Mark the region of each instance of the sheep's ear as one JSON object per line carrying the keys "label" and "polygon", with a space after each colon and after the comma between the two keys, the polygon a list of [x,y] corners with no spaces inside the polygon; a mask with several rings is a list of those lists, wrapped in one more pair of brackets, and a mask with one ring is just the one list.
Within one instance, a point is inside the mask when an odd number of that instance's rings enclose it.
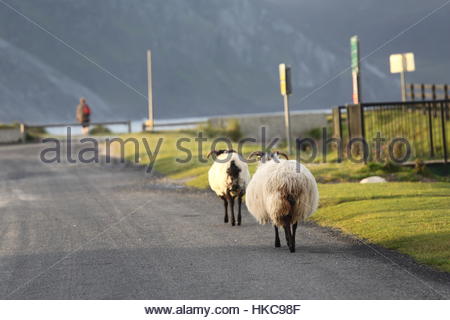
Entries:
{"label": "sheep's ear", "polygon": [[207,158],[209,158],[212,154],[217,155],[217,151],[216,150],[212,150],[208,153]]}
{"label": "sheep's ear", "polygon": [[220,150],[212,150],[208,153],[207,158],[209,158],[213,153],[216,157],[225,152],[227,152],[227,150],[222,149]]}
{"label": "sheep's ear", "polygon": [[217,151],[216,152],[216,156],[218,156],[228,151],[224,149],[222,149]]}
{"label": "sheep's ear", "polygon": [[249,160],[254,157],[257,156],[257,157],[261,157],[265,154],[264,153],[260,151],[257,151],[253,152],[249,155],[247,159]]}
{"label": "sheep's ear", "polygon": [[288,156],[286,156],[288,155],[284,153],[279,151],[276,151],[275,153],[280,156],[282,156],[287,160],[289,160]]}

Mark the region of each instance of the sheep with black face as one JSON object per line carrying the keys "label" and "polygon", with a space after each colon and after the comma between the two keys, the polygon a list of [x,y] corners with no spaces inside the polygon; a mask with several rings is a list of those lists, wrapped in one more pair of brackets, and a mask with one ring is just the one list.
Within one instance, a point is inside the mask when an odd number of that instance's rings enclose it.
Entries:
{"label": "sheep with black face", "polygon": [[245,194],[247,186],[250,180],[250,176],[247,164],[241,156],[233,150],[213,150],[207,155],[208,159],[212,154],[214,157],[214,162],[209,170],[208,175],[209,184],[212,190],[223,200],[225,212],[224,223],[228,223],[228,205],[230,205],[231,213],[231,225],[234,226],[236,224],[234,212],[234,202],[237,197],[238,207],[237,225],[241,225],[241,211],[242,199]]}
{"label": "sheep with black face", "polygon": [[[246,191],[246,205],[251,214],[262,224],[270,223],[274,225],[275,231],[275,247],[280,247],[280,241],[278,229],[280,227],[284,228],[287,243],[291,252],[295,252],[295,236],[298,223],[301,222],[315,212],[318,206],[319,195],[316,181],[311,172],[304,166],[295,160],[289,160],[286,154],[279,152],[254,152],[248,158],[258,157],[259,162],[258,167],[249,184]],[[280,159],[280,156],[287,159]]]}

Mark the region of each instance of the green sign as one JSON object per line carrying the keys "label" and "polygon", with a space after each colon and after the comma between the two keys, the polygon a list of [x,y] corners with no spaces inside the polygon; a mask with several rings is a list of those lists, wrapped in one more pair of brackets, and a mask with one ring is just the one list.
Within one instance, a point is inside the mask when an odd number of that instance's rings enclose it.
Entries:
{"label": "green sign", "polygon": [[350,40],[351,46],[351,64],[352,72],[359,72],[359,41],[357,36],[353,36]]}

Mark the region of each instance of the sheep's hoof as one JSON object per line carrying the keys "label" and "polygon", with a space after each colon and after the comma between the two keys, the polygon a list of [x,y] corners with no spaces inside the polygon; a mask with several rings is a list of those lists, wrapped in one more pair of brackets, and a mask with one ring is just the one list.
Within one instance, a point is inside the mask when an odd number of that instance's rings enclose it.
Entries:
{"label": "sheep's hoof", "polygon": [[241,224],[241,222],[239,220],[237,224],[239,227]]}
{"label": "sheep's hoof", "polygon": [[228,219],[226,217],[224,220],[224,223],[228,223]]}
{"label": "sheep's hoof", "polygon": [[235,222],[233,220],[231,223],[232,226],[235,226]]}
{"label": "sheep's hoof", "polygon": [[291,248],[293,247],[289,248],[291,253],[295,253],[295,248]]}
{"label": "sheep's hoof", "polygon": [[275,247],[277,248],[281,247],[281,246],[280,242],[275,242]]}

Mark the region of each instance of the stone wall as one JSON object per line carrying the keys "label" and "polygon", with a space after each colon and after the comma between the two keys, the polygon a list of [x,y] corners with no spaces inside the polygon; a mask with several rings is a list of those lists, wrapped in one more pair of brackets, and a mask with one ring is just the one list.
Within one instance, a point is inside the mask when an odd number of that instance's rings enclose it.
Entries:
{"label": "stone wall", "polygon": [[[239,123],[241,131],[244,137],[256,138],[259,142],[261,139],[261,127],[266,127],[266,136],[268,140],[275,137],[285,139],[284,113],[273,113],[271,114],[263,114],[241,115],[234,116],[213,118],[209,119],[211,125],[225,128],[228,121],[233,120],[237,120]],[[295,112],[291,112],[290,122],[291,126],[292,138],[303,137],[312,129],[327,127],[327,117],[332,113],[324,111],[319,112],[307,111],[297,111]]]}
{"label": "stone wall", "polygon": [[21,132],[20,128],[0,128],[0,144],[12,143],[16,143],[22,141],[23,136]]}

